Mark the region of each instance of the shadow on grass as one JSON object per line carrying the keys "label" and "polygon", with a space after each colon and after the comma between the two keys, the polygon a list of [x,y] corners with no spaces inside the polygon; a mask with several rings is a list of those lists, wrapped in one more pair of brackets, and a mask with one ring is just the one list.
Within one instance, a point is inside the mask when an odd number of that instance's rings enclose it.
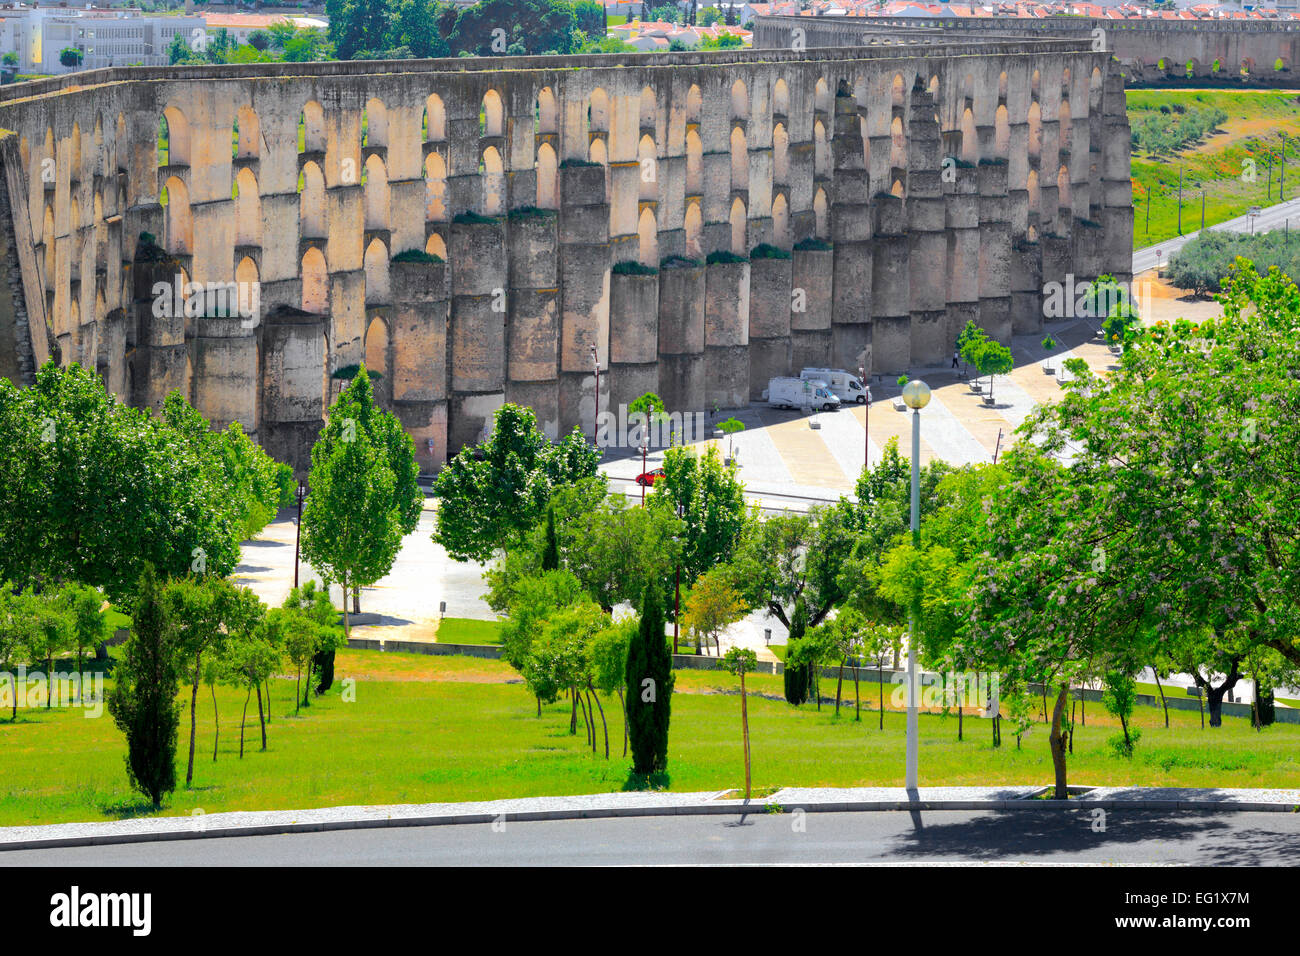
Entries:
{"label": "shadow on grass", "polygon": [[622,787],[622,792],[655,791],[661,791],[670,789],[671,781],[669,774],[663,771],[646,774],[640,774],[630,770],[628,776]]}
{"label": "shadow on grass", "polygon": [[166,807],[155,807],[151,801],[143,797],[139,797],[133,800],[108,803],[102,801],[97,808],[104,816],[119,820],[153,816],[162,812]]}

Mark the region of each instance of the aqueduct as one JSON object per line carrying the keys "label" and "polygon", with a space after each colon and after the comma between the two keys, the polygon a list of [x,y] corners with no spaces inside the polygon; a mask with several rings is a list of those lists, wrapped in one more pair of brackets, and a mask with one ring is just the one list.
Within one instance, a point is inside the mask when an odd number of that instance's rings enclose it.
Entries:
{"label": "aqueduct", "polygon": [[[179,388],[216,427],[238,420],[274,455],[302,469],[341,371],[360,362],[381,373],[379,399],[402,418],[427,469],[479,435],[502,400],[531,405],[551,435],[593,421],[593,348],[599,361],[602,409],[656,390],[674,411],[744,404],[773,376],[813,363],[893,373],[942,360],[968,318],[1002,339],[1041,326],[1040,288],[1064,275],[1129,277],[1132,217],[1123,83],[1108,56],[1074,39],[1013,40],[899,33],[853,49],[111,69],[6,87],[0,94],[0,235],[8,281],[0,291],[0,374],[25,384],[48,357],[95,367],[118,397],[148,408]],[[189,284],[237,282],[260,290],[251,320],[211,307]]]}

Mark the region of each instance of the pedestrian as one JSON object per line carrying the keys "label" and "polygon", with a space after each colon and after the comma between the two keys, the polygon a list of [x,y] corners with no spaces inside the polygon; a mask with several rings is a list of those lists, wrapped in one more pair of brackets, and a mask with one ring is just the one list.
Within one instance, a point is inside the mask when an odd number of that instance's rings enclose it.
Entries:
{"label": "pedestrian", "polygon": [[952,368],[959,368],[959,350],[955,350],[953,354],[952,364]]}

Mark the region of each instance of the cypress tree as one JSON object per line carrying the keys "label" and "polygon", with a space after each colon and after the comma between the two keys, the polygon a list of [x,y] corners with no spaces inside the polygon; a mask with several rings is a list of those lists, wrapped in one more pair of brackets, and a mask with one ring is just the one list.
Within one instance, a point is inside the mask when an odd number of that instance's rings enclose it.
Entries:
{"label": "cypress tree", "polygon": [[555,524],[554,507],[550,506],[547,511],[546,542],[542,557],[542,571],[553,571],[559,569],[559,560],[558,539]]}
{"label": "cypress tree", "polygon": [[630,643],[626,668],[626,696],[627,724],[633,759],[633,773],[643,775],[666,771],[671,698],[674,684],[671,656],[664,630],[664,616],[657,588],[652,581],[645,587],[638,633]]}
{"label": "cypress tree", "polygon": [[137,601],[133,611],[133,631],[120,664],[114,672],[115,688],[109,700],[109,711],[127,739],[126,767],[131,784],[159,807],[164,796],[176,788],[175,760],[179,722],[176,700],[179,689],[179,679],[176,666],[175,629],[165,610],[161,584],[151,566],[147,566],[141,578]]}
{"label": "cypress tree", "polygon": [[[786,666],[783,671],[784,696],[788,702],[797,706],[807,701],[809,689],[809,667],[805,665]],[[796,641],[803,638],[807,628],[807,608],[801,595],[796,601],[791,621],[788,648],[792,649]]]}

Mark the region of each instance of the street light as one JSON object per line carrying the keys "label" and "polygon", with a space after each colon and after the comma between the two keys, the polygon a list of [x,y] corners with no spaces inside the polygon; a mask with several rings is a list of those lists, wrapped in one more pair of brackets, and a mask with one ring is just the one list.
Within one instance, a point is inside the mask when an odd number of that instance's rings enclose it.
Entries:
{"label": "street light", "polygon": [[[918,739],[918,716],[917,705],[915,615],[914,608],[909,610],[907,678],[906,749],[906,789],[913,790],[917,789]],[[903,388],[902,396],[905,403],[912,410],[911,514],[911,528],[914,549],[920,547],[919,525],[919,460],[920,428],[919,411],[929,403],[931,396],[931,389],[922,380],[911,380]]]}
{"label": "street light", "polygon": [[593,422],[593,445],[598,445],[599,394],[599,390],[600,368],[596,346],[592,345],[590,348],[595,376],[595,414]]}
{"label": "street light", "polygon": [[869,388],[866,377],[865,367],[859,367],[859,382],[864,390],[864,468],[870,470],[869,441],[869,418],[870,396]]}
{"label": "street light", "polygon": [[297,511],[295,546],[294,588],[299,587],[299,559],[301,527],[302,506],[307,490],[305,484],[300,479],[296,488]]}

